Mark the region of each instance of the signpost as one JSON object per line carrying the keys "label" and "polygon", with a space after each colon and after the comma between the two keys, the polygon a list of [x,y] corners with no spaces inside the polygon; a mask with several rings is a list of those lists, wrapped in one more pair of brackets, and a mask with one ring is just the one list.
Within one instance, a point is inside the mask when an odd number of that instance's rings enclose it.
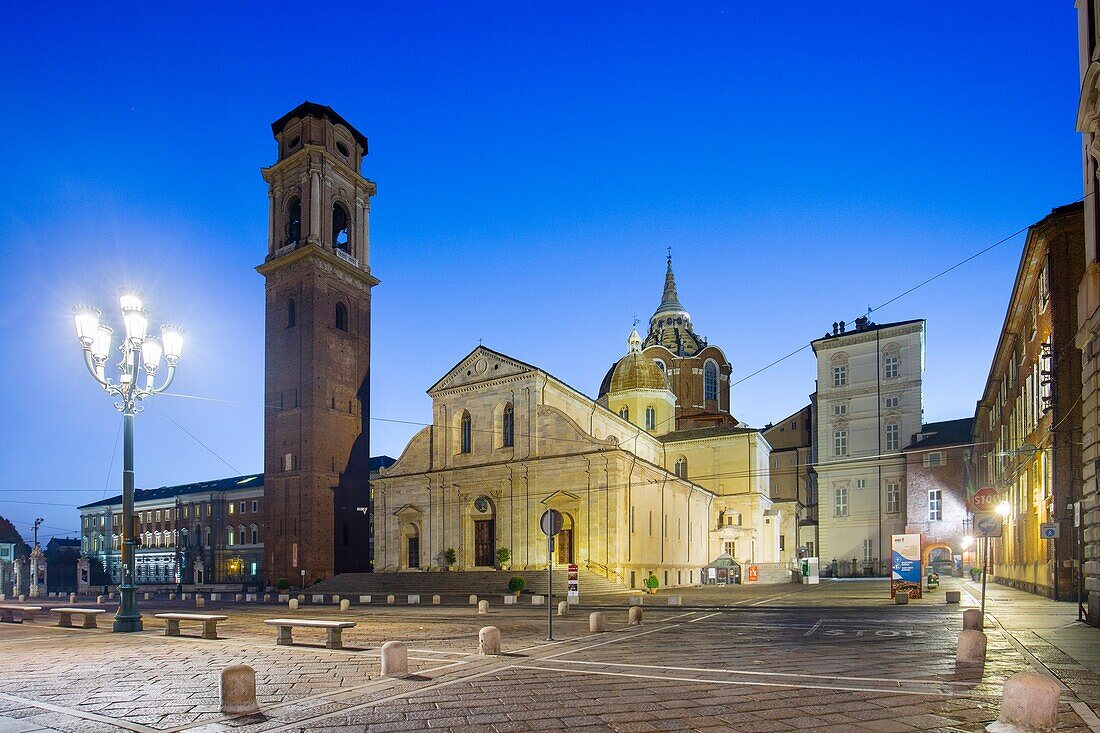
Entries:
{"label": "signpost", "polygon": [[547,564],[548,584],[547,611],[548,630],[547,641],[553,641],[552,632],[553,597],[552,586],[552,559],[554,547],[554,537],[562,530],[564,523],[564,517],[558,510],[548,509],[540,517],[540,529],[548,539],[548,560]]}
{"label": "signpost", "polygon": [[990,560],[990,546],[989,541],[991,537],[1001,538],[1003,531],[1003,517],[995,510],[999,502],[999,493],[995,487],[984,487],[976,491],[970,502],[974,512],[973,527],[975,537],[984,538],[984,549],[982,561],[982,577],[981,610],[984,619],[987,576],[992,572],[992,564]]}

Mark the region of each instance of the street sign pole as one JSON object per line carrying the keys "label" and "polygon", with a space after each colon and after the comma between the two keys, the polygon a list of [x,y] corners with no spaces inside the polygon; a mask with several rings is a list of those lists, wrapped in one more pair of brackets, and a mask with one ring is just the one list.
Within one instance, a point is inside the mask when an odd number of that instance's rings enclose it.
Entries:
{"label": "street sign pole", "polygon": [[984,549],[982,561],[982,579],[981,602],[981,609],[982,617],[984,620],[985,614],[986,584],[987,570],[989,562],[989,537],[984,537]]}
{"label": "street sign pole", "polygon": [[564,517],[558,510],[548,509],[540,516],[540,529],[547,537],[548,544],[547,567],[548,580],[547,599],[547,618],[548,622],[547,641],[553,641],[552,630],[552,598],[552,560],[554,545],[554,537],[563,529]]}

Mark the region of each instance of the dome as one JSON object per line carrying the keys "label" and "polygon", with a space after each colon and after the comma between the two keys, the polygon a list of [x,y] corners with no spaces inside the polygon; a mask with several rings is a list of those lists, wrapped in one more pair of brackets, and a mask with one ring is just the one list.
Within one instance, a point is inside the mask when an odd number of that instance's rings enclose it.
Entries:
{"label": "dome", "polygon": [[641,340],[636,331],[632,331],[628,340],[629,352],[612,366],[601,385],[600,395],[635,389],[670,389],[665,373],[656,362],[641,352]]}

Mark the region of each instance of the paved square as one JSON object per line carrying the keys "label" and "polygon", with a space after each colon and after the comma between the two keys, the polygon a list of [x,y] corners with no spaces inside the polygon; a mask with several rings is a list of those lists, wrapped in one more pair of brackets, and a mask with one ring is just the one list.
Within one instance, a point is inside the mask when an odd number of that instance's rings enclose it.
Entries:
{"label": "paved square", "polygon": [[[1059,731],[1100,730],[1089,704],[1099,701],[1100,679],[1090,663],[1078,663],[1064,639],[1035,623],[1019,629],[990,616],[988,661],[980,676],[955,670],[954,655],[962,608],[944,605],[942,592],[902,608],[885,600],[881,582],[686,591],[683,608],[645,606],[642,626],[628,627],[625,597],[606,607],[608,633],[588,633],[588,607],[554,620],[555,642],[546,642],[545,609],[495,603],[488,616],[466,606],[354,606],[346,613],[333,606],[306,606],[288,615],[357,621],[344,635],[345,650],[325,650],[323,632],[297,631],[295,646],[275,646],[275,632],[262,619],[288,616],[286,606],[210,602],[206,608],[229,614],[214,642],[193,636],[164,637],[157,610],[190,608],[190,603],[145,602],[146,631],[136,635],[58,627],[45,620],[32,624],[0,624],[0,733],[11,731],[391,731],[414,730],[495,731],[549,730],[614,731],[694,730],[699,731],[979,731],[997,716],[1002,682],[1017,670],[1035,670],[1055,675],[1064,685]],[[261,715],[232,719],[219,713],[218,678],[224,666],[245,663],[256,669]],[[409,642],[410,679],[381,678],[378,647],[390,639]],[[487,624],[502,629],[504,656],[478,656],[477,631]]]}

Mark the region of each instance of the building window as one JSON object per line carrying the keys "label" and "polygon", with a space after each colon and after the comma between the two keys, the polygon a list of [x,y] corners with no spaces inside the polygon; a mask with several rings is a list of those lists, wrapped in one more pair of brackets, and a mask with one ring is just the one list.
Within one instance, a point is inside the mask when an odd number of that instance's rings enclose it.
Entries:
{"label": "building window", "polygon": [[344,303],[338,301],[335,305],[335,328],[342,331],[347,332],[348,330],[348,313],[347,308]]}
{"label": "building window", "polygon": [[[294,456],[291,452],[284,455],[284,465],[283,470],[287,472],[295,470],[295,465]],[[210,506],[208,503],[207,508],[207,517],[211,516],[210,511]]]}
{"label": "building window", "polygon": [[687,478],[687,462],[685,457],[681,457],[676,460],[674,472],[676,476],[682,478]]}
{"label": "building window", "polygon": [[834,504],[834,516],[839,517],[848,517],[848,489],[845,487],[835,489]]}
{"label": "building window", "polygon": [[645,426],[647,430],[654,430],[656,427],[656,412],[654,408],[648,405],[645,410]]}
{"label": "building window", "polygon": [[460,452],[466,454],[471,453],[472,447],[472,424],[469,412],[464,412],[461,419],[461,441]]}
{"label": "building window", "polygon": [[238,544],[247,544],[248,540],[244,525],[240,525],[238,528]]}
{"label": "building window", "polygon": [[732,557],[736,556],[735,555],[735,542],[731,541],[724,542],[724,553]]}
{"label": "building window", "polygon": [[251,543],[255,545],[255,544],[259,544],[258,535],[258,527],[255,525],[251,525]]}
{"label": "building window", "polygon": [[227,530],[228,545],[230,546],[234,545],[235,531],[233,527],[229,527]]}
{"label": "building window", "polygon": [[502,447],[510,447],[514,445],[514,412],[513,407],[510,403],[505,406],[502,416]]}
{"label": "building window", "polygon": [[718,368],[716,363],[712,361],[707,361],[704,367],[704,398],[707,400],[718,400]]}
{"label": "building window", "polygon": [[834,456],[846,456],[848,451],[847,440],[848,434],[846,430],[838,430],[833,432],[834,444]]}
{"label": "building window", "polygon": [[923,461],[924,467],[937,467],[945,465],[946,461],[945,453],[941,451],[933,451],[924,453]]}
{"label": "building window", "polygon": [[287,309],[287,328],[294,327],[296,324],[296,301],[292,298],[288,300]]}
{"label": "building window", "polygon": [[884,399],[884,406],[888,409],[894,409],[899,408],[900,404],[900,397],[896,396],[889,396]]}
{"label": "building window", "polygon": [[886,450],[900,450],[900,426],[896,423],[890,423],[885,425],[885,443]]}
{"label": "building window", "polygon": [[239,507],[238,509],[240,514],[244,514],[246,511],[246,502],[242,501],[239,503]]}
{"label": "building window", "polygon": [[890,379],[898,377],[899,373],[899,357],[896,355],[889,355],[885,357],[884,364],[884,378]]}
{"label": "building window", "polygon": [[254,513],[258,512],[258,500],[253,500],[251,504],[251,511]]}
{"label": "building window", "polygon": [[861,489],[865,488],[866,484],[865,479],[856,479],[855,484],[855,489]]}
{"label": "building window", "polygon": [[900,511],[900,483],[891,481],[886,483],[886,512],[889,514],[898,514]]}
{"label": "building window", "polygon": [[873,556],[874,548],[874,544],[873,540],[868,538],[863,540],[863,562],[868,564],[872,562],[874,555]]}
{"label": "building window", "polygon": [[833,407],[833,412],[834,416],[841,416],[847,414],[847,404],[835,404]]}
{"label": "building window", "polygon": [[[232,515],[233,514],[235,513],[235,504],[231,503],[229,503],[228,508],[228,514]],[[287,454],[288,456],[291,454]]]}
{"label": "building window", "polygon": [[332,208],[332,245],[334,249],[338,249],[347,252],[349,248],[348,243],[348,230],[349,218],[346,210],[339,202],[335,202]]}
{"label": "building window", "polygon": [[780,535],[779,540],[779,549],[781,552],[785,550],[785,535]]}
{"label": "building window", "polygon": [[929,490],[928,499],[929,521],[942,521],[942,493],[940,489]]}
{"label": "building window", "polygon": [[847,367],[844,365],[840,365],[833,368],[833,387],[839,387],[847,384]]}
{"label": "building window", "polygon": [[300,200],[296,195],[290,199],[287,205],[287,218],[284,233],[284,246],[296,244],[300,241],[301,231],[301,205]]}
{"label": "building window", "polygon": [[624,405],[620,408],[618,413],[621,418],[625,420],[629,420],[629,411],[628,407]]}
{"label": "building window", "polygon": [[1048,266],[1044,265],[1039,275],[1038,282],[1038,292],[1039,306],[1041,311],[1045,311],[1049,302],[1050,291],[1049,286]]}

